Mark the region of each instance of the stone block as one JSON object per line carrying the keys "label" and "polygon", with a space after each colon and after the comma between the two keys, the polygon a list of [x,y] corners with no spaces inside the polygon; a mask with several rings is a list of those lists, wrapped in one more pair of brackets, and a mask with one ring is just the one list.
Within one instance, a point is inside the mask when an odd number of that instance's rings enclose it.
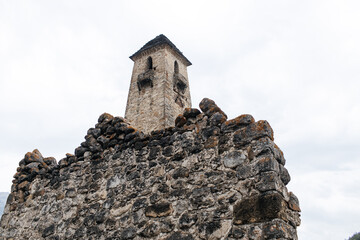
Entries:
{"label": "stone block", "polygon": [[98,119],[98,123],[101,123],[105,121],[110,121],[114,118],[111,114],[107,113],[104,113],[100,115]]}
{"label": "stone block", "polygon": [[281,192],[283,188],[284,185],[282,183],[278,174],[278,173],[271,171],[269,172],[263,172],[259,175],[257,177],[256,189],[260,191],[260,192],[264,192],[273,190]]}
{"label": "stone block", "polygon": [[181,113],[180,116],[179,114],[175,120],[175,126],[177,127],[181,127],[185,125],[187,120],[186,119]]}
{"label": "stone block", "polygon": [[234,137],[233,140],[234,144],[240,147],[244,145],[248,144],[253,140],[255,140],[264,137],[269,137],[272,141],[273,139],[273,131],[271,127],[267,121],[260,120],[260,121],[251,124],[244,128],[238,130],[234,133]]}
{"label": "stone block", "polygon": [[187,229],[194,225],[197,221],[197,216],[193,214],[190,214],[186,212],[184,214],[183,213],[179,219],[179,225],[181,229]]}
{"label": "stone block", "polygon": [[234,168],[242,164],[243,164],[246,159],[246,157],[244,153],[240,151],[234,151],[227,153],[223,158],[223,163],[225,167],[230,168]]}
{"label": "stone block", "polygon": [[145,215],[148,217],[153,217],[153,218],[166,216],[170,215],[173,211],[172,205],[169,203],[158,203],[160,204],[156,204],[148,206],[145,211]]}
{"label": "stone block", "polygon": [[206,141],[204,144],[204,148],[213,148],[217,146],[218,144],[218,137],[214,136],[210,136]]}
{"label": "stone block", "polygon": [[291,192],[289,193],[290,197],[288,203],[290,209],[295,210],[293,211],[301,212],[300,206],[299,205],[299,201],[295,194]]}
{"label": "stone block", "polygon": [[185,108],[184,113],[183,111],[183,115],[186,119],[189,118],[195,118],[200,114],[202,113],[197,109],[195,108]]}
{"label": "stone block", "polygon": [[176,179],[180,178],[189,177],[189,170],[187,168],[181,167],[176,169],[175,169],[172,175],[173,178]]}
{"label": "stone block", "polygon": [[200,109],[208,116],[211,117],[213,114],[218,113],[222,114],[225,118],[225,120],[227,119],[227,115],[218,107],[214,101],[208,98],[203,98],[199,105]]}
{"label": "stone block", "polygon": [[169,237],[165,239],[168,240],[194,240],[194,239],[191,234],[187,233],[175,232],[169,236]]}
{"label": "stone block", "polygon": [[243,224],[256,223],[263,222],[271,220],[275,218],[280,218],[284,210],[284,201],[283,197],[279,193],[275,192],[268,193],[257,195],[244,199],[237,203],[234,207],[234,224]]}
{"label": "stone block", "polygon": [[239,116],[234,119],[229,120],[225,122],[221,125],[221,130],[226,133],[229,132],[231,132],[238,129],[246,126],[250,124],[255,122],[254,117],[248,114],[244,114]]}
{"label": "stone block", "polygon": [[291,178],[290,175],[287,170],[284,166],[280,164],[279,167],[280,171],[280,175],[282,182],[286,185],[290,182]]}
{"label": "stone block", "polygon": [[265,156],[260,158],[254,163],[254,164],[253,168],[256,173],[271,171],[279,172],[279,163],[272,157]]}

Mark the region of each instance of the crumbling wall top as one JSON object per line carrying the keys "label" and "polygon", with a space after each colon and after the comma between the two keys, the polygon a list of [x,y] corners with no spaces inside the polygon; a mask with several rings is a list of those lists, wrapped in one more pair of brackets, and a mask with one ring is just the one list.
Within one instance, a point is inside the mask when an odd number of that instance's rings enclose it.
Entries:
{"label": "crumbling wall top", "polygon": [[203,99],[200,104],[200,109],[188,108],[176,118],[175,126],[145,134],[132,127],[125,119],[105,113],[100,116],[95,127],[88,130],[85,140],[75,151],[75,155],[69,154],[58,163],[52,158],[44,158],[38,150],[26,154],[15,174],[11,193],[8,199],[0,224],[1,237],[20,239],[167,239],[297,239],[296,228],[300,223],[300,209],[298,200],[295,195],[287,190],[286,186],[290,180],[290,176],[285,167],[285,159],[282,152],[274,142],[274,132],[267,121],[257,121],[247,113],[229,121],[226,115],[211,99]]}

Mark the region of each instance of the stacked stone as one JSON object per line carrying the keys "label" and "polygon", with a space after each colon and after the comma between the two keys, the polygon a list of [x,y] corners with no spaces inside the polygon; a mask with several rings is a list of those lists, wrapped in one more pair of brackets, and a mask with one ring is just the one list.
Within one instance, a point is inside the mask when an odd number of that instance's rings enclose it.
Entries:
{"label": "stacked stone", "polygon": [[[54,172],[58,167],[55,158],[52,157],[44,158],[36,148],[33,152],[28,152],[24,157],[19,163],[19,167],[17,169],[17,173],[15,174],[11,191],[12,193],[9,195],[8,202],[13,202],[23,203],[28,198],[34,197],[30,194],[31,186],[31,182],[37,177],[42,178],[40,177],[52,178]],[[11,205],[11,209],[16,209],[16,204]]]}
{"label": "stacked stone", "polygon": [[95,126],[95,128],[91,128],[89,129],[85,138],[86,141],[81,143],[81,146],[75,149],[75,155],[78,161],[80,161],[89,156],[92,160],[98,160],[102,158],[105,149],[109,149],[115,147],[119,148],[119,145],[123,146],[124,144],[129,142],[135,138],[138,138],[144,136],[144,134],[132,127],[126,122],[124,118],[120,117],[114,117],[108,113],[104,113],[99,117],[98,122]]}
{"label": "stacked stone", "polygon": [[[284,166],[285,162],[283,154],[273,141],[273,131],[266,121],[255,121],[251,115],[243,115],[228,121],[226,115],[211,99],[203,99],[200,104],[200,109],[188,108],[176,118],[175,127],[154,131],[148,136],[133,128],[122,118],[105,113],[100,116],[95,127],[88,130],[85,140],[75,151],[75,155],[69,154],[52,168],[52,177],[36,177],[29,182],[29,197],[20,202],[14,198],[9,200],[1,220],[0,229],[3,238],[30,239],[163,239],[167,240],[188,239],[297,239],[296,228],[300,223],[299,214],[299,204],[295,195],[287,191],[286,185],[291,179]],[[13,204],[17,204],[17,208],[9,208]],[[43,171],[41,176],[48,174]]]}

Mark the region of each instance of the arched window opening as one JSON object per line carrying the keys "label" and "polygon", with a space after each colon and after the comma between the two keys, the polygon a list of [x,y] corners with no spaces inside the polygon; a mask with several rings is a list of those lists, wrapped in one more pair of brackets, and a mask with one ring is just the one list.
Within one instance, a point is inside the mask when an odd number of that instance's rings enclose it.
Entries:
{"label": "arched window opening", "polygon": [[151,57],[148,57],[147,62],[147,69],[153,69],[153,62]]}
{"label": "arched window opening", "polygon": [[174,73],[177,74],[179,73],[179,67],[177,61],[175,61],[174,64]]}

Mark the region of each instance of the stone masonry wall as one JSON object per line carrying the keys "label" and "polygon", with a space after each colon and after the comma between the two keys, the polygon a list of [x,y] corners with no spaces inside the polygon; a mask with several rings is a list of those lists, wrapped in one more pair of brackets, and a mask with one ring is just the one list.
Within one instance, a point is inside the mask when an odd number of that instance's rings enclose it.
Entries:
{"label": "stone masonry wall", "polygon": [[[143,126],[141,130],[147,132],[151,129],[160,128],[164,128],[164,87],[165,79],[164,75],[165,71],[164,56],[164,48],[157,47],[143,53],[141,57],[134,61],[134,65],[130,85],[127,102],[125,117],[132,123],[134,127],[139,128],[139,126]],[[139,91],[137,82],[139,74],[144,74],[147,70],[147,59],[150,55],[151,54],[153,65],[156,69],[152,71],[153,85],[152,87],[147,87]],[[157,121],[153,121],[153,119],[157,119]]]}
{"label": "stone masonry wall", "polygon": [[[191,107],[191,102],[187,70],[182,58],[177,55],[175,51],[171,49],[167,44],[154,47],[141,53],[140,55],[134,58],[134,64],[127,103],[125,118],[135,127],[148,134],[153,130],[163,129],[174,125],[175,118],[182,112],[184,108]],[[174,80],[174,62],[178,61],[179,70],[179,74],[183,76],[183,80],[186,85],[185,93],[180,96],[174,90],[173,84]],[[148,74],[152,80],[152,85],[139,90],[138,85],[138,76]],[[153,70],[147,69],[147,61],[148,57],[152,57],[153,66]],[[176,103],[176,97],[181,98],[182,106]]]}
{"label": "stone masonry wall", "polygon": [[0,239],[162,239],[166,240],[217,239],[297,239],[296,228],[300,223],[299,204],[295,195],[287,190],[286,185],[291,179],[284,166],[285,160],[282,152],[273,141],[273,131],[267,121],[255,121],[251,115],[243,115],[228,121],[226,116],[211,99],[203,99],[200,105],[201,110],[188,108],[177,118],[175,127],[159,130],[146,135],[130,126],[125,119],[107,114],[102,114],[94,128],[88,130],[85,140],[75,151],[75,155],[69,154],[57,163],[54,158],[44,158],[37,150],[27,153],[21,161],[14,177],[13,184],[0,224]]}

